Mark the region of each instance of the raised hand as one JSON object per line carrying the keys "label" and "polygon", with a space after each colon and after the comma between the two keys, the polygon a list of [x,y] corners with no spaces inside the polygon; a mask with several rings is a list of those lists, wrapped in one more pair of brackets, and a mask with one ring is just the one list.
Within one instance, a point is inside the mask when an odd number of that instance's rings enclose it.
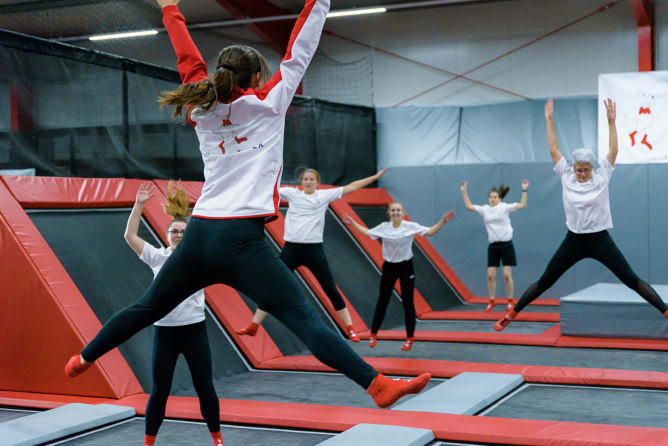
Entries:
{"label": "raised hand", "polygon": [[609,122],[614,122],[616,119],[616,104],[611,100],[613,99],[608,98],[604,103],[606,110],[607,118]]}
{"label": "raised hand", "polygon": [[164,8],[165,6],[172,5],[179,5],[177,4],[181,1],[179,0],[157,0],[158,5],[159,3],[160,8]]}
{"label": "raised hand", "polygon": [[443,215],[442,219],[443,223],[447,223],[452,220],[455,216],[455,211],[451,209]]}
{"label": "raised hand", "polygon": [[521,184],[521,187],[523,191],[528,189],[528,188],[530,184],[528,180],[523,180]]}
{"label": "raised hand", "polygon": [[141,184],[137,193],[136,198],[136,202],[140,204],[144,204],[146,202],[154,195],[155,191],[155,187],[151,182],[146,182]]}
{"label": "raised hand", "polygon": [[462,181],[460,184],[460,190],[463,191],[461,192],[466,191],[467,187],[467,181]]}
{"label": "raised hand", "polygon": [[385,167],[375,175],[376,179],[380,178],[388,169],[388,167]]}
{"label": "raised hand", "polygon": [[553,100],[554,99],[550,98],[545,105],[545,119],[548,120],[552,120],[554,117],[554,111]]}

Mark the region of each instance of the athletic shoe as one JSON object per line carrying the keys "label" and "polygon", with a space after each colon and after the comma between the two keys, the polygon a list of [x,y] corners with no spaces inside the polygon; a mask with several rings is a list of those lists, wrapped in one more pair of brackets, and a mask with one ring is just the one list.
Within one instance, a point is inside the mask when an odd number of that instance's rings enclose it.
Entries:
{"label": "athletic shoe", "polygon": [[351,341],[356,342],[360,342],[360,338],[359,337],[356,333],[353,326],[351,325],[346,327],[348,331],[348,336]]}
{"label": "athletic shoe", "polygon": [[513,300],[511,299],[509,299],[506,306],[506,309],[509,313],[509,311],[513,310]]}
{"label": "athletic shoe", "polygon": [[372,334],[370,336],[369,346],[370,348],[374,348],[375,347],[377,342],[377,338],[376,335]]}
{"label": "athletic shoe", "polygon": [[65,372],[68,377],[73,378],[81,374],[90,368],[94,363],[90,363],[82,364],[81,362],[80,355],[78,354],[71,357],[67,363],[65,367]]}
{"label": "athletic shoe", "polygon": [[156,440],[156,436],[145,435],[144,438],[143,446],[154,446],[155,440]]}
{"label": "athletic shoe", "polygon": [[210,432],[211,438],[212,436],[213,444],[215,446],[224,446],[224,444],[221,431],[217,431],[219,432]]}
{"label": "athletic shoe", "polygon": [[488,312],[492,311],[495,306],[495,302],[492,300],[491,299],[489,303],[484,310],[484,312]]}
{"label": "athletic shoe", "polygon": [[414,342],[414,338],[412,337],[410,337],[406,339],[405,342],[402,347],[402,350],[407,351],[411,350],[412,346]]}
{"label": "athletic shoe", "polygon": [[506,314],[503,318],[496,322],[494,326],[495,331],[501,331],[513,320],[514,320],[517,314],[514,310],[511,310],[510,312]]}
{"label": "athletic shoe", "polygon": [[243,335],[254,336],[256,335],[259,328],[258,324],[254,322],[251,322],[248,326],[238,330],[235,330],[235,333],[239,335]]}
{"label": "athletic shoe", "polygon": [[668,310],[667,310],[663,313],[667,320],[668,318]]}
{"label": "athletic shoe", "polygon": [[415,378],[407,380],[405,379],[391,379],[379,373],[372,382],[367,391],[373,398],[376,404],[381,408],[387,408],[393,404],[402,397],[408,394],[412,394],[419,393],[426,385],[429,381],[431,377],[430,373],[425,373]]}

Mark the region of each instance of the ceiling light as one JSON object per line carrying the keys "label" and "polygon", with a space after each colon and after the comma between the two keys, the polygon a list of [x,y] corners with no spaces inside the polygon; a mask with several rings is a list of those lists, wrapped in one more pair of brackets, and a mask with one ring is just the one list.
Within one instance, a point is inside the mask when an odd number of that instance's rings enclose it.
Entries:
{"label": "ceiling light", "polygon": [[114,39],[135,37],[144,36],[154,35],[158,34],[158,30],[147,30],[146,31],[142,31],[128,32],[111,34],[95,35],[88,38],[92,41],[103,40]]}
{"label": "ceiling light", "polygon": [[357,15],[367,14],[382,13],[386,12],[388,9],[381,7],[379,8],[373,8],[357,9],[337,11],[330,12],[327,16],[328,18],[339,17]]}

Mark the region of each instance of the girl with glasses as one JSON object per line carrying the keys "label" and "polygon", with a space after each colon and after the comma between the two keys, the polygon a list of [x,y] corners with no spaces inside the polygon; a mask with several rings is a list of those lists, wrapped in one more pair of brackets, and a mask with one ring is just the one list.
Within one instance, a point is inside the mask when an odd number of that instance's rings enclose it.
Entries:
{"label": "girl with glasses", "polygon": [[[154,323],[154,329],[152,359],[152,372],[153,384],[146,408],[144,446],[153,446],[160,426],[164,418],[166,405],[171,388],[172,380],[178,357],[183,354],[189,368],[195,389],[199,397],[201,413],[207,424],[215,446],[223,446],[219,418],[219,402],[213,383],[211,353],[205,323],[205,294],[201,289],[185,300],[164,317]],[[153,272],[155,277],[181,241],[188,223],[186,218],[189,214],[189,198],[184,189],[170,181],[168,186],[167,203],[163,205],[164,212],[173,218],[167,228],[168,247],[156,248],[138,236],[138,230],[144,205],[154,194],[156,188],[150,183],[143,183],[138,190],[135,203],[128,220],[124,237],[127,243],[140,258]]]}

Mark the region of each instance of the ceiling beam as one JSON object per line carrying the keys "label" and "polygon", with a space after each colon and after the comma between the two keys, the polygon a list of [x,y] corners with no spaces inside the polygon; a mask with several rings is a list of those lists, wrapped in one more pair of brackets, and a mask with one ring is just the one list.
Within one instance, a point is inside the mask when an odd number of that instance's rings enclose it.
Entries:
{"label": "ceiling beam", "polygon": [[[291,11],[279,7],[266,0],[215,0],[224,8],[237,19],[255,18],[279,16],[290,15]],[[293,21],[277,21],[257,23],[249,23],[245,25],[264,40],[276,51],[280,54],[284,53],[288,44],[292,29]]]}
{"label": "ceiling beam", "polygon": [[63,8],[83,6],[94,4],[115,2],[128,1],[130,0],[40,0],[36,1],[26,2],[2,5],[0,7],[0,15],[43,11]]}
{"label": "ceiling beam", "polygon": [[629,0],[633,12],[636,20],[638,32],[638,71],[653,71],[655,67],[655,15],[654,4],[652,0]]}

